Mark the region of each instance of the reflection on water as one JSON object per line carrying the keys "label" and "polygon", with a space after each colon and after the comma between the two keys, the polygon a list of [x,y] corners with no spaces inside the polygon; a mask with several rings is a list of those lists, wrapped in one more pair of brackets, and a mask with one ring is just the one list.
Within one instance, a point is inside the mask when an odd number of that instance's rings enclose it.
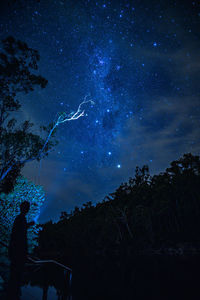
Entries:
{"label": "reflection on water", "polygon": [[49,264],[39,265],[41,266],[30,265],[27,267],[24,278],[24,285],[22,288],[22,294],[21,299],[24,300],[70,300],[72,299],[71,294],[71,290],[70,273],[58,266],[54,265],[50,263]]}
{"label": "reflection on water", "polygon": [[188,257],[152,256],[140,256],[138,257],[130,256],[124,258],[116,263],[110,259],[105,262],[99,260],[93,261],[91,265],[87,263],[73,267],[73,293],[69,283],[69,275],[61,269],[52,265],[46,265],[38,269],[31,267],[27,270],[25,285],[22,290],[22,300],[71,300],[73,295],[73,300],[116,300],[120,299],[127,300],[169,300],[173,299],[180,300],[186,299],[195,300],[200,299],[199,280],[200,260],[199,256]]}
{"label": "reflection on water", "polygon": [[30,299],[34,298],[32,299],[42,299],[42,294],[43,296],[42,290],[41,288],[36,286],[32,287],[29,285],[22,287],[22,297],[21,295],[22,300]]}
{"label": "reflection on water", "polygon": [[[22,288],[22,293],[21,300],[28,300],[26,299],[32,300],[36,299],[40,300],[44,299],[43,296],[43,289],[41,288],[40,287],[27,285]],[[57,293],[56,294],[56,289],[54,287],[50,287],[48,288],[47,299],[50,300],[59,299]]]}

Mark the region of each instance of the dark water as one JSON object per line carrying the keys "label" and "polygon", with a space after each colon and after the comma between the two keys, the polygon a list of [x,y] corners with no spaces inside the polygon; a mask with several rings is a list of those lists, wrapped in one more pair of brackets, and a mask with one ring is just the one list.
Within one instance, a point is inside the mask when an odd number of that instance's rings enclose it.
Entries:
{"label": "dark water", "polygon": [[122,299],[133,299],[137,300],[142,299],[152,299],[156,300],[175,299],[188,299],[195,300],[200,299],[200,262],[199,257],[192,257],[188,258],[182,257],[173,257],[153,256],[149,257],[141,256],[126,260],[124,260],[119,267],[110,265],[99,273],[95,273],[95,269],[87,275],[89,276],[81,277],[80,272],[77,281],[75,275],[75,287],[74,294],[77,299],[111,299],[115,300]]}
{"label": "dark water", "polygon": [[200,256],[181,257],[165,256],[154,256],[141,256],[125,258],[119,262],[114,262],[108,259],[106,262],[96,261],[90,264],[86,263],[79,264],[73,268],[72,287],[69,283],[69,274],[60,269],[51,265],[45,266],[39,269],[29,269],[26,274],[26,284],[22,290],[22,300],[30,300],[34,299],[43,300],[68,300],[73,298],[73,300],[104,299],[114,300],[123,299],[127,300],[131,299],[164,300],[178,299],[200,300]]}
{"label": "dark water", "polygon": [[50,264],[36,265],[29,265],[26,269],[24,276],[24,285],[22,288],[22,300],[33,300],[31,299],[52,300],[56,299],[60,300],[69,299],[71,295],[71,287],[72,289],[71,280],[71,274],[59,266],[49,263]]}

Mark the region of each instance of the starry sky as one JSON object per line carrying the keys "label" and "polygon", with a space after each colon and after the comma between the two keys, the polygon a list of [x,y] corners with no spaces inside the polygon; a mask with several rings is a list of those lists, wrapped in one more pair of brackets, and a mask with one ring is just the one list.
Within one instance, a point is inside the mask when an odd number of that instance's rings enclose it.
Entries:
{"label": "starry sky", "polygon": [[41,212],[40,221],[57,220],[61,211],[68,211],[88,201],[96,203],[112,192],[123,182],[127,181],[129,177],[133,176],[136,165],[142,166],[148,164],[152,175],[164,171],[170,162],[189,152],[199,155],[200,145],[200,86],[199,82],[200,76],[200,1],[143,0],[127,1],[80,0],[2,1],[0,5],[0,33],[1,39],[9,35],[26,42],[28,46],[38,50],[40,54],[39,73],[49,81],[47,86],[44,90],[37,89],[29,95],[19,95],[22,105],[20,118],[33,121],[36,133],[40,125],[46,125],[55,120],[58,112],[70,113],[76,110],[80,102],[87,96],[94,101],[94,105],[89,103],[84,106],[86,115],[78,120],[59,125],[56,137],[59,143],[49,157],[40,163],[33,162],[26,165],[22,173],[37,184],[43,185],[46,193],[46,201]]}

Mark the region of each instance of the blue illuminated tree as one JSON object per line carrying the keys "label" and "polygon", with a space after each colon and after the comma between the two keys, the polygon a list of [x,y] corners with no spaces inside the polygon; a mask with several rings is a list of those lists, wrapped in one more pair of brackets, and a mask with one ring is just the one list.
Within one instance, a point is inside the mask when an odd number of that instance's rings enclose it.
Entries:
{"label": "blue illuminated tree", "polygon": [[[1,210],[0,219],[0,241],[1,241],[8,245],[12,228],[13,223],[15,218],[20,212],[20,204],[25,200],[29,201],[31,205],[29,213],[27,215],[27,221],[29,222],[33,220],[37,221],[38,215],[39,217],[41,207],[44,202],[45,198],[45,194],[42,187],[34,184],[33,182],[29,181],[25,178],[21,176],[17,178],[16,183],[12,192],[8,194],[2,193],[0,195],[0,212]],[[33,249],[37,244],[37,235],[41,227],[37,223],[28,230],[29,251],[33,250]]]}

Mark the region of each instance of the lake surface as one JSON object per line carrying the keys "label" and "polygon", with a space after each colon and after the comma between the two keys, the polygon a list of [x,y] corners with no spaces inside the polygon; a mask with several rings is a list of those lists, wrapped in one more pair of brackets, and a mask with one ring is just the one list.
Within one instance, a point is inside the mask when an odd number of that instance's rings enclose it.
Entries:
{"label": "lake surface", "polygon": [[[43,298],[43,289],[40,287],[27,285],[27,286],[22,287],[22,293],[21,300],[42,300]],[[52,300],[56,299],[57,300],[58,298],[58,294],[57,296],[56,289],[53,287],[49,287],[48,289],[47,298],[48,300]]]}
{"label": "lake surface", "polygon": [[181,300],[185,299],[190,300],[200,300],[200,256],[181,257],[162,256],[148,256],[128,257],[123,259],[117,263],[109,259],[103,264],[98,260],[92,264],[86,263],[73,268],[73,277],[72,286],[69,285],[69,276],[59,268],[50,265],[46,265],[38,269],[29,269],[26,275],[26,279],[25,286],[22,287],[22,300],[71,300],[73,297],[73,300],[116,300],[120,299],[127,300],[170,300],[172,299]]}

